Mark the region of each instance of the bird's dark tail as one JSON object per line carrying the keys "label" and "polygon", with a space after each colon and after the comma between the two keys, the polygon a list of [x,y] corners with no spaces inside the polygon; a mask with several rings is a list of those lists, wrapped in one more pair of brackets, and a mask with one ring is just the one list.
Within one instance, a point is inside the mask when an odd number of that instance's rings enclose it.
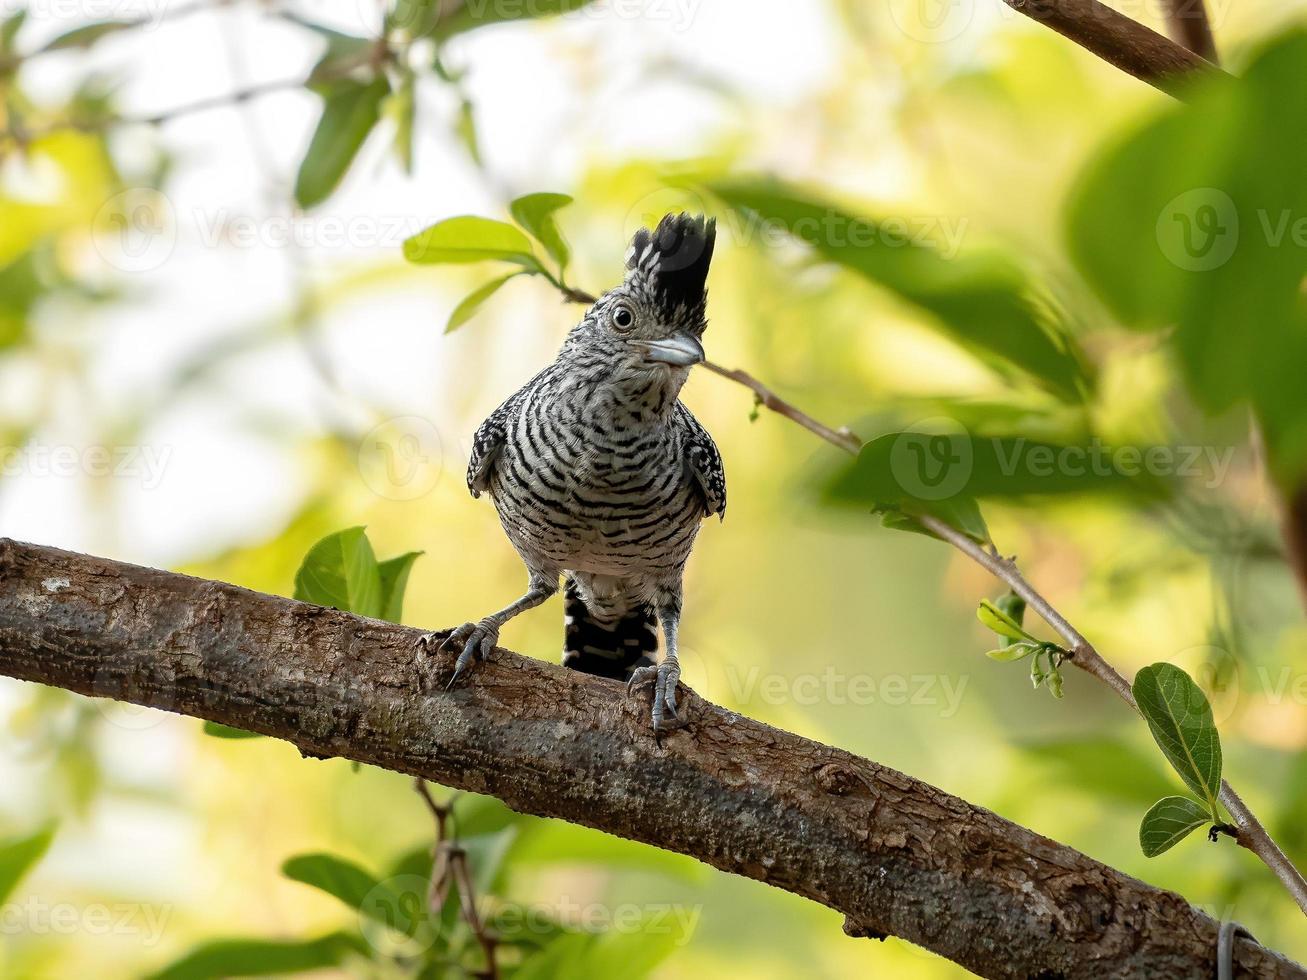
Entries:
{"label": "bird's dark tail", "polygon": [[568,576],[564,589],[565,635],[562,661],[564,666],[590,674],[622,680],[628,679],[635,668],[653,664],[658,644],[657,621],[654,609],[650,604],[637,608],[611,626],[602,625],[593,618],[582,599],[575,583]]}

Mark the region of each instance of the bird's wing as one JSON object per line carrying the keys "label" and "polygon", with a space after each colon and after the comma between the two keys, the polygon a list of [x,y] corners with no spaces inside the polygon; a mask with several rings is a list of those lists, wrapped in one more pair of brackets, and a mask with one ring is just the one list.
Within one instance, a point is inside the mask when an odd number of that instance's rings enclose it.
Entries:
{"label": "bird's wing", "polygon": [[718,515],[724,517],[726,506],[726,489],[724,469],[720,454],[712,438],[684,404],[677,402],[676,423],[682,434],[682,443],[686,469],[703,496],[705,516]]}
{"label": "bird's wing", "polygon": [[535,379],[515,393],[497,408],[480,426],[475,433],[467,473],[467,485],[474,499],[487,489],[494,465],[503,447],[521,404]]}

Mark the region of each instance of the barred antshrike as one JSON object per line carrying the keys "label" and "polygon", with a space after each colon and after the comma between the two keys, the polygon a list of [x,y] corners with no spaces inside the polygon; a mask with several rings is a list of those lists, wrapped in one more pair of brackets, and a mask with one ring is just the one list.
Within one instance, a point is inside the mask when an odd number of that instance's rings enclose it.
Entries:
{"label": "barred antshrike", "polygon": [[[529,591],[515,602],[477,622],[423,638],[422,646],[461,648],[450,684],[494,646],[503,623],[553,596],[565,574],[565,632],[563,664],[582,671],[628,681],[628,691],[645,682],[653,682],[652,720],[655,731],[673,726],[676,717],[677,635],[682,606],[682,575],[702,518],[726,511],[725,483],[721,458],[712,439],[678,397],[692,366],[705,359],[700,340],[706,328],[706,281],[715,242],[715,221],[682,214],[665,216],[654,231],[641,229],[630,244],[624,282],[601,296],[568,335],[555,360],[494,411],[476,432],[467,477],[472,496],[489,491],[505,531],[529,571]],[[659,622],[666,642],[663,660],[654,666]]]}

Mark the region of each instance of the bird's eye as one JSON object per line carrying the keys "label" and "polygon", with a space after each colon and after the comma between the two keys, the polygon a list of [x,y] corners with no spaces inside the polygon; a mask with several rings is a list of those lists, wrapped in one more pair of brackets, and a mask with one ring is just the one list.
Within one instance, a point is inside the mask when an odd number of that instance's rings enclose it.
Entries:
{"label": "bird's eye", "polygon": [[613,313],[612,321],[615,327],[621,330],[627,330],[634,324],[634,315],[628,307],[624,306],[618,306]]}

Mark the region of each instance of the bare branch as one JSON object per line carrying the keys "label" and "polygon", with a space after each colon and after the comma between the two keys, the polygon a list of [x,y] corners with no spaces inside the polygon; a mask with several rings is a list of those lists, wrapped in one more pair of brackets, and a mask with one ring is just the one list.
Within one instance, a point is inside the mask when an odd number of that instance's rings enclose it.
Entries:
{"label": "bare branch", "polygon": [[1003,0],[1007,5],[1059,33],[1114,66],[1170,94],[1178,94],[1174,83],[1195,71],[1220,72],[1219,68],[1192,51],[1096,0]]}
{"label": "bare branch", "polygon": [[1174,40],[1213,64],[1218,64],[1218,57],[1211,26],[1203,0],[1166,0],[1166,13],[1169,33]]}
{"label": "bare branch", "polygon": [[[1173,893],[1153,888],[958,798],[866,759],[777,730],[685,694],[686,726],[655,741],[647,728],[647,707],[624,695],[621,684],[495,650],[466,686],[419,685],[412,652],[418,631],[217,583],[0,539],[0,674],[200,717],[287,740],[311,757],[340,756],[497,797],[516,810],[566,820],[662,847],[798,894],[844,913],[851,936],[902,936],[987,977],[1211,977],[1219,925]],[[1307,971],[1244,938],[1234,951],[1241,977],[1307,978]]]}
{"label": "bare branch", "polygon": [[714,373],[740,384],[754,392],[756,403],[795,422],[826,441],[855,455],[860,449],[863,442],[847,428],[833,430],[778,396],[754,377],[743,370],[724,368],[712,362],[705,362],[703,366]]}

